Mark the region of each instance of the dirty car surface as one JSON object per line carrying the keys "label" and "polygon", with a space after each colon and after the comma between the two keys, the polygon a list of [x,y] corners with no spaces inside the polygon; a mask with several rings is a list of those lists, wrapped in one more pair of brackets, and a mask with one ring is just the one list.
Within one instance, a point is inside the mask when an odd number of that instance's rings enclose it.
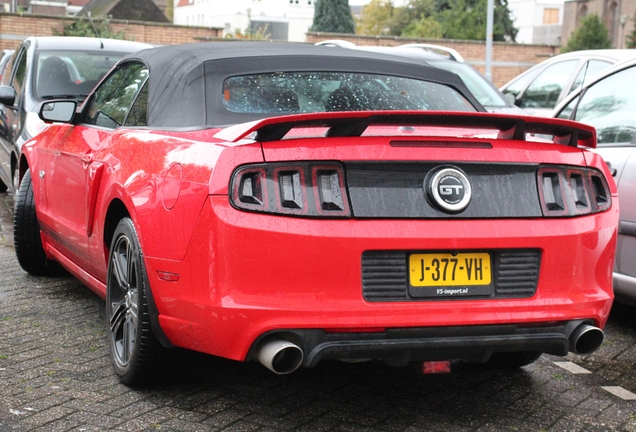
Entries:
{"label": "dirty car surface", "polygon": [[[180,347],[240,361],[258,360],[278,374],[327,359],[380,359],[394,366],[419,361],[455,359],[517,367],[533,362],[542,352],[558,355],[597,349],[612,301],[611,279],[618,215],[616,188],[600,157],[584,148],[595,146],[595,129],[572,121],[487,114],[455,74],[395,57],[302,45],[259,43],[203,43],[150,49],[123,58],[76,112],[73,101],[49,101],[39,115],[53,124],[25,146],[15,217],[16,255],[25,271],[44,275],[63,267],[105,299],[114,369],[121,382],[132,385],[150,378],[162,347]],[[555,136],[551,142],[531,138],[537,133]]]}

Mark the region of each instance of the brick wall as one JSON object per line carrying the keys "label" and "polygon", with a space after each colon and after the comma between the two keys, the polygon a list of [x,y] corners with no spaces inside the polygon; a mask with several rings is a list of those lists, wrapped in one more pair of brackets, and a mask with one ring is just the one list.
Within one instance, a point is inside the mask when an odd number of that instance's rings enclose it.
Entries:
{"label": "brick wall", "polygon": [[[492,49],[492,61],[491,65],[492,81],[498,88],[524,71],[546,59],[559,53],[559,47],[546,45],[529,45],[512,43],[494,42]],[[396,46],[409,43],[424,43],[444,46],[458,51],[467,63],[472,65],[481,72],[485,73],[485,56],[486,46],[485,42],[479,41],[446,40],[434,39],[422,39],[381,36],[368,36],[319,33],[308,33],[306,42],[313,43],[330,39],[338,39],[350,41],[357,45],[370,46]]]}
{"label": "brick wall", "polygon": [[[219,38],[222,34],[222,28],[179,26],[169,24],[119,20],[112,19],[110,22],[113,32],[124,32],[125,39],[140,42],[165,45],[182,43],[195,42],[205,39]],[[27,36],[54,36],[54,30],[61,32],[64,26],[77,18],[27,14],[0,13],[0,49],[15,49]]]}
{"label": "brick wall", "polygon": [[[222,28],[179,26],[169,24],[119,20],[110,20],[112,30],[116,32],[124,32],[126,40],[165,45],[220,39],[222,35]],[[497,86],[501,86],[527,69],[551,56],[558,54],[559,47],[544,45],[529,45],[495,42],[493,46],[493,52],[491,70],[493,83]],[[307,33],[307,43],[313,43],[328,39],[339,39],[348,40],[358,45],[395,46],[407,43],[426,43],[446,46],[459,52],[467,62],[483,73],[485,69],[485,42],[477,41],[469,41],[366,36],[320,33]],[[15,49],[27,36],[54,36],[54,30],[62,31],[64,25],[77,18],[27,14],[0,13],[0,49]]]}

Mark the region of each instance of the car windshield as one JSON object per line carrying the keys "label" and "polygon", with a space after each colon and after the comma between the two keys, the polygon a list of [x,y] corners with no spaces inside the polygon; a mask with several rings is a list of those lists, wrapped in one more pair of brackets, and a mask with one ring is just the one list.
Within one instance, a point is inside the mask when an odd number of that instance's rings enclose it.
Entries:
{"label": "car windshield", "polygon": [[454,89],[442,84],[407,78],[374,74],[329,72],[280,72],[238,76],[227,78],[223,85],[223,104],[228,111],[236,113],[303,113],[333,111],[400,110],[434,110],[475,111],[474,107]]}
{"label": "car windshield", "polygon": [[40,51],[36,56],[36,63],[37,67],[34,80],[35,97],[39,99],[66,98],[84,99],[97,83],[124,53],[96,51],[97,52],[61,51]]}
{"label": "car windshield", "polygon": [[464,83],[481,104],[486,107],[504,107],[508,105],[506,101],[499,92],[492,87],[476,70],[467,64],[454,61],[444,60],[432,60],[430,59],[426,62],[433,66],[450,71],[460,76]]}

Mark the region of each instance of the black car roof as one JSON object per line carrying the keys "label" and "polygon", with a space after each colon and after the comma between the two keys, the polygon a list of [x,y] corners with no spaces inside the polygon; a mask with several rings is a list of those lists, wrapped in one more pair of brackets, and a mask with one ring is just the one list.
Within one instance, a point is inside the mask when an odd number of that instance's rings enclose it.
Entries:
{"label": "black car roof", "polygon": [[130,54],[121,59],[120,63],[135,60],[143,61],[148,67],[150,72],[148,92],[148,127],[194,127],[204,125],[221,126],[259,119],[269,115],[248,113],[242,114],[228,112],[222,105],[221,98],[205,98],[206,90],[222,95],[222,81],[231,76],[286,71],[323,71],[377,73],[420,79],[441,83],[453,88],[463,96],[479,111],[486,111],[468,90],[458,76],[442,69],[426,66],[417,61],[378,53],[341,50],[308,44],[255,42],[204,42],[198,43],[157,47]]}

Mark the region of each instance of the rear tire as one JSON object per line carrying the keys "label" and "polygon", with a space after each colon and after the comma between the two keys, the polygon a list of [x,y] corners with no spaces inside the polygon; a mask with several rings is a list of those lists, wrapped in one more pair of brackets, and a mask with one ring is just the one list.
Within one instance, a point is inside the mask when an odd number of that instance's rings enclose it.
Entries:
{"label": "rear tire", "polygon": [[23,179],[15,195],[14,214],[14,243],[16,255],[19,263],[23,270],[33,275],[39,276],[56,274],[59,270],[59,266],[48,260],[43,248],[40,232],[40,227],[37,217],[30,169],[24,173]]}
{"label": "rear tire", "polygon": [[131,219],[126,217],[119,222],[113,236],[110,249],[107,280],[106,307],[106,314],[108,322],[109,341],[115,374],[124,385],[132,386],[147,383],[151,378],[157,366],[160,345],[152,330],[148,309],[147,294],[149,285],[140,245],[137,234]]}
{"label": "rear tire", "polygon": [[499,369],[517,369],[521,367],[526,366],[534,362],[541,357],[542,353],[539,351],[521,351],[519,352],[510,352],[494,353],[487,363],[488,366]]}
{"label": "rear tire", "polygon": [[0,179],[0,193],[2,193],[7,192],[8,188],[6,184]]}

